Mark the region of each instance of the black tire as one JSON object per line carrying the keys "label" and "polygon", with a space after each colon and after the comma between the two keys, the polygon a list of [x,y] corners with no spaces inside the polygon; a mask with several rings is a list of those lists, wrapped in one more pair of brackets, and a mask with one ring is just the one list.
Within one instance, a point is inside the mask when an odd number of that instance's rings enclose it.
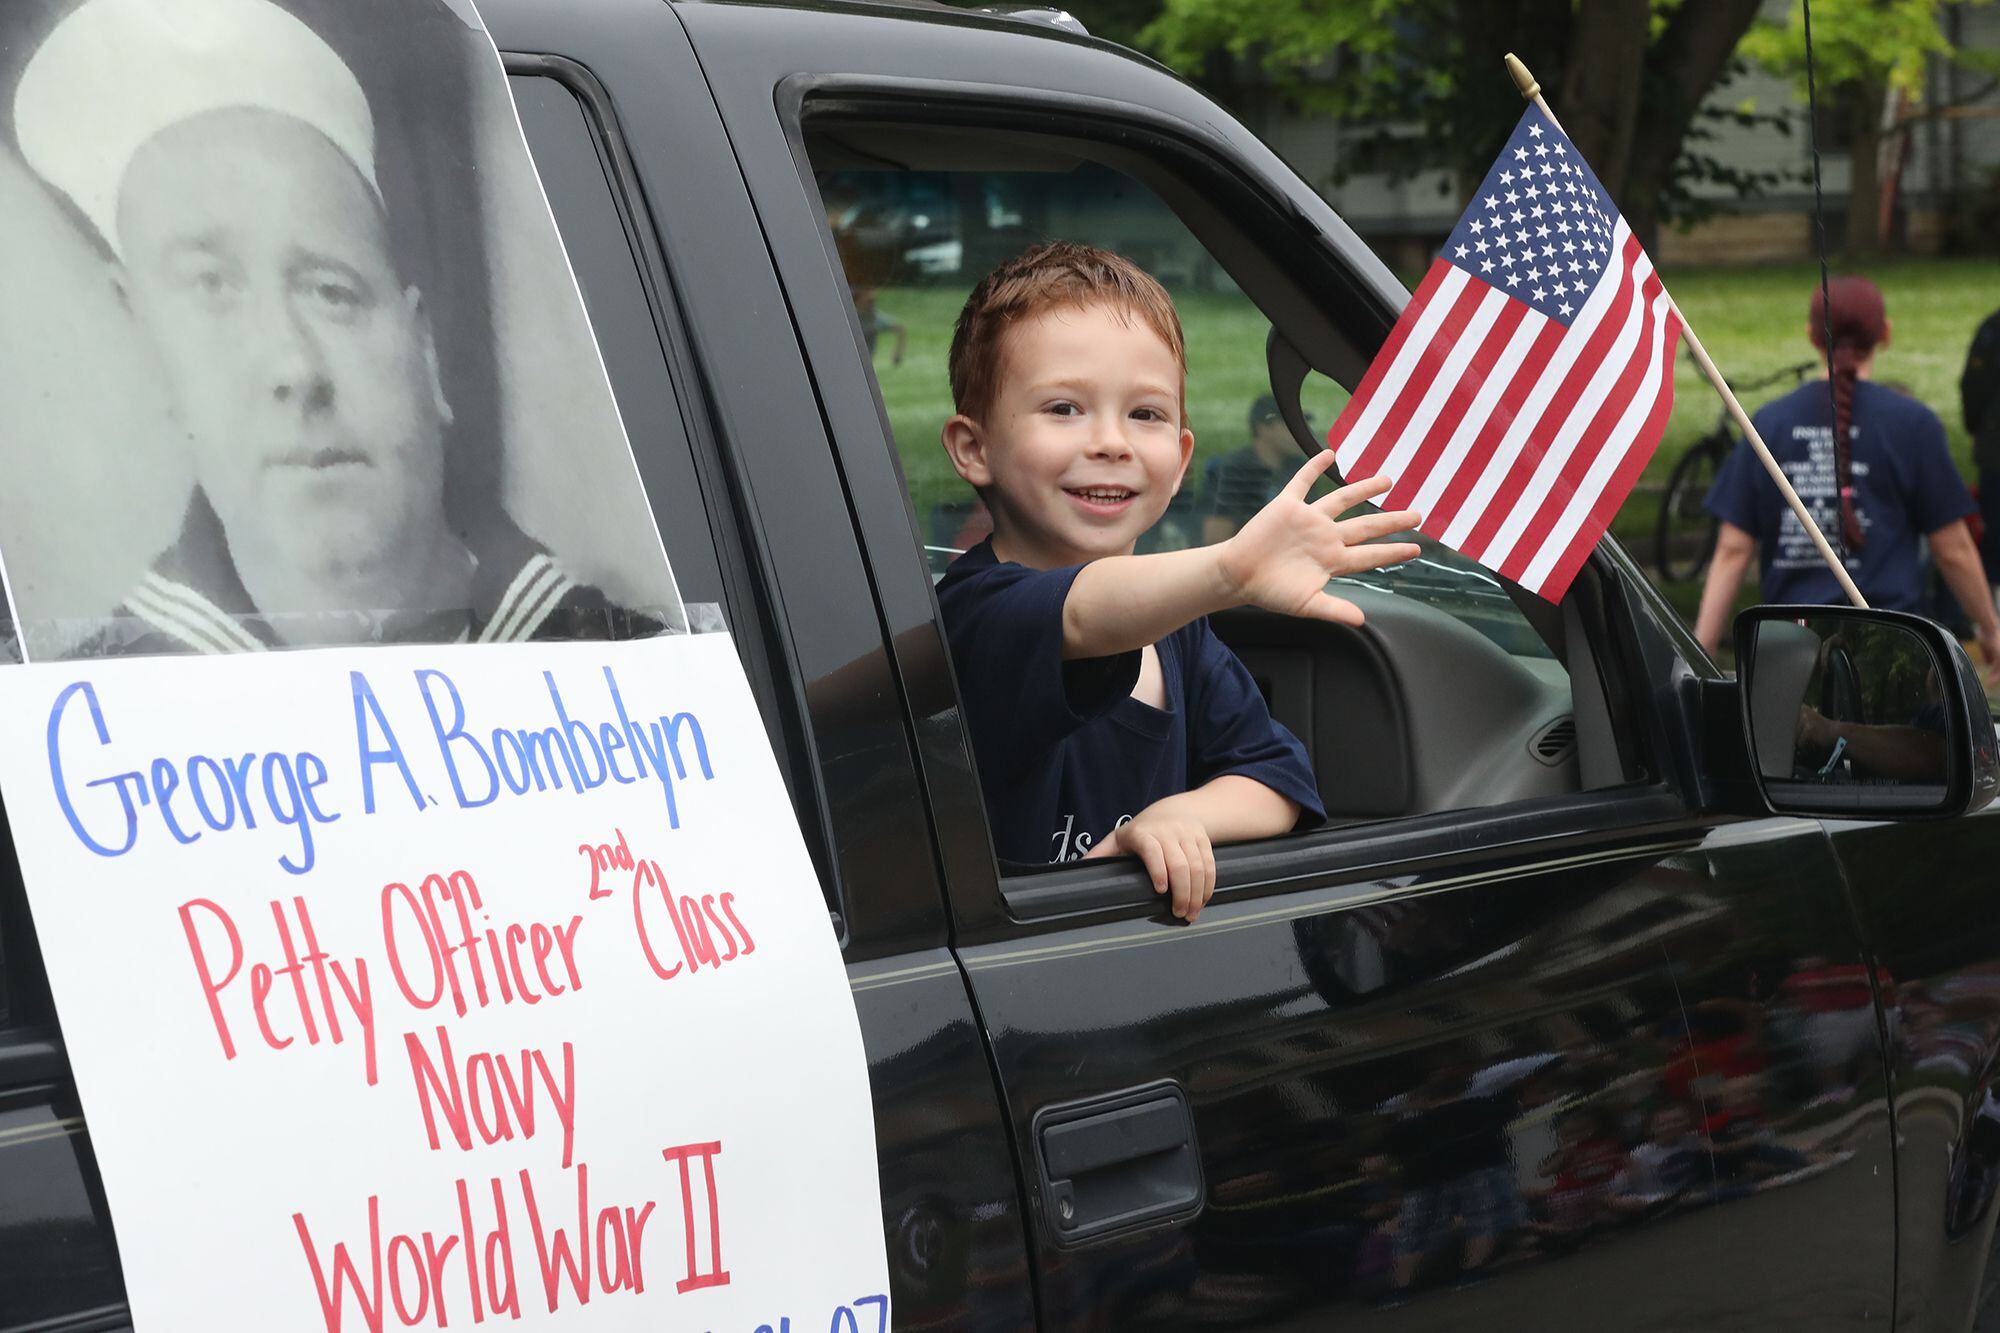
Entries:
{"label": "black tire", "polygon": [[1675,465],[1663,495],[1655,538],[1655,562],[1662,582],[1687,582],[1699,577],[1713,554],[1719,530],[1718,521],[1704,509],[1704,501],[1728,452],[1729,441],[1711,434],[1696,442]]}

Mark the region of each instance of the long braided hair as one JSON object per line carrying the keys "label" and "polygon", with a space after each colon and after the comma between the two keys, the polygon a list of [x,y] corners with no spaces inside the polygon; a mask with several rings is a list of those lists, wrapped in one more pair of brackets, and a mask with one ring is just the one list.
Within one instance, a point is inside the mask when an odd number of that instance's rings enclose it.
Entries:
{"label": "long braided hair", "polygon": [[1882,293],[1872,281],[1858,276],[1841,276],[1812,292],[1809,327],[1813,343],[1828,355],[1833,403],[1833,435],[1843,543],[1850,552],[1861,550],[1865,543],[1852,480],[1852,440],[1853,402],[1858,370],[1888,334]]}

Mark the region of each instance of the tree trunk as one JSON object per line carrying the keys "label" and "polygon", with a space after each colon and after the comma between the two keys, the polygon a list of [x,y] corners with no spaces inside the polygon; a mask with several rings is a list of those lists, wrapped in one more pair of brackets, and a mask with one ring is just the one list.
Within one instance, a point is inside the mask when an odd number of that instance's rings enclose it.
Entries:
{"label": "tree trunk", "polygon": [[1570,29],[1559,95],[1550,103],[1569,136],[1615,201],[1623,197],[1650,36],[1650,0],[1595,0],[1577,7]]}
{"label": "tree trunk", "polygon": [[1477,187],[1520,115],[1524,104],[1505,72],[1501,57],[1511,50],[1539,77],[1553,78],[1560,69],[1572,0],[1453,0],[1459,62],[1453,73],[1459,89],[1457,110],[1462,125],[1480,127],[1478,132],[1460,135],[1459,196],[1464,197]]}
{"label": "tree trunk", "polygon": [[1650,53],[1644,90],[1645,114],[1636,118],[1625,172],[1623,196],[1614,196],[1633,232],[1650,251],[1655,249],[1663,213],[1664,196],[1687,133],[1701,102],[1726,71],[1733,52],[1760,9],[1760,0],[1702,0],[1679,5]]}
{"label": "tree trunk", "polygon": [[1864,86],[1842,90],[1851,129],[1850,168],[1845,245],[1846,253],[1852,258],[1873,258],[1881,254],[1880,207],[1881,92]]}

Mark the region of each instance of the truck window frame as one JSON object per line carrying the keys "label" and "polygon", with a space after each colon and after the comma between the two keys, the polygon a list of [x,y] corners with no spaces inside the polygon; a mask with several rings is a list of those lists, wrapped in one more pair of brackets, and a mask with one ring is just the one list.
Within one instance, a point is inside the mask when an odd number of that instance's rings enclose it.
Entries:
{"label": "truck window frame", "polygon": [[[607,90],[585,65],[561,55],[503,50],[501,59],[512,90],[515,79],[544,78],[574,97],[604,174],[608,198],[618,216],[659,345],[666,385],[678,410],[677,429],[691,455],[699,492],[693,502],[701,511],[721,583],[724,613],[774,749],[831,915],[844,919],[840,877],[832,872],[835,841],[826,793],[807,738],[804,686],[771,632],[770,601],[758,587],[745,535],[742,479],[735,474],[714,424],[710,398],[687,335],[681,305],[638,175]],[[650,426],[622,413],[637,458]],[[664,532],[670,531],[665,498],[648,485],[646,495]],[[573,270],[582,267],[576,252],[566,245]]]}
{"label": "truck window frame", "polygon": [[[1062,91],[862,75],[798,74],[776,87],[777,117],[801,184],[817,210],[829,281],[844,273],[819,194],[807,140],[816,125],[841,119],[879,122],[919,118],[928,126],[976,131],[1025,130],[1103,148],[1092,159],[1128,172],[1160,196],[1270,321],[1296,343],[1314,367],[1352,386],[1399,312],[1359,271],[1323,255],[1339,239],[1297,201],[1234,160],[1227,143],[1204,128],[1146,107]],[[1624,784],[1499,805],[1406,816],[1217,848],[1218,902],[1348,880],[1357,869],[1408,861],[1413,870],[1481,842],[1535,840],[1654,828],[1666,832],[1690,815],[1684,784],[1668,784],[1658,768],[1669,738],[1644,678],[1626,567],[1608,538],[1589,559],[1573,593],[1574,620],[1590,638],[1584,655],[1619,748]],[[905,683],[959,939],[967,943],[1015,935],[1023,924],[1085,912],[1135,917],[1162,910],[1129,861],[1077,862],[1006,875],[995,858],[962,719],[951,717],[950,735],[914,705],[928,689]],[[1317,258],[1281,270],[1270,255],[1304,242]],[[871,375],[881,438],[893,456],[894,434]],[[922,534],[905,492],[906,540],[914,550]],[[884,543],[862,541],[879,581]],[[848,316],[857,350],[866,345],[851,307]],[[911,657],[898,653],[899,671],[911,670]],[[914,659],[920,671],[930,665],[927,651]],[[1191,216],[1186,201],[1196,201],[1202,217]]]}

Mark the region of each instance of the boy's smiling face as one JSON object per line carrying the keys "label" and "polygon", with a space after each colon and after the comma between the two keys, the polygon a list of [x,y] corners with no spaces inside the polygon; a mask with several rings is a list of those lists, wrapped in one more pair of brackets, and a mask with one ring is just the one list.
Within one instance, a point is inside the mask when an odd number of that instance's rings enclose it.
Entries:
{"label": "boy's smiling face", "polygon": [[991,404],[979,422],[961,414],[947,422],[942,438],[959,474],[982,492],[994,522],[996,556],[1037,568],[1054,568],[1132,552],[1139,537],[1161,517],[1185,474],[1195,441],[1181,421],[1182,371],[1170,347],[1141,319],[1106,304],[1053,308],[1014,324],[1002,342],[999,372]]}

